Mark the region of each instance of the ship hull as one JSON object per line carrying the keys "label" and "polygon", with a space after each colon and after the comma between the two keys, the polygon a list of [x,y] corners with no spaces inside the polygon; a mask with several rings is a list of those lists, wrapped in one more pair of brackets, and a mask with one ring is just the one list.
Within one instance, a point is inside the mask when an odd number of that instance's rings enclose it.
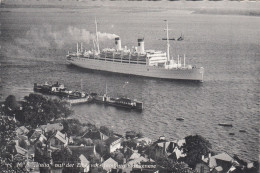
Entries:
{"label": "ship hull", "polygon": [[67,59],[67,63],[70,64],[83,68],[94,70],[104,71],[108,72],[117,73],[140,76],[156,78],[164,79],[185,80],[189,80],[198,81],[202,82],[203,80],[204,69],[203,68],[181,69],[166,69],[161,67],[144,65],[140,64],[125,63],[109,61],[104,61],[95,59],[91,59],[78,57],[70,57],[70,59]]}

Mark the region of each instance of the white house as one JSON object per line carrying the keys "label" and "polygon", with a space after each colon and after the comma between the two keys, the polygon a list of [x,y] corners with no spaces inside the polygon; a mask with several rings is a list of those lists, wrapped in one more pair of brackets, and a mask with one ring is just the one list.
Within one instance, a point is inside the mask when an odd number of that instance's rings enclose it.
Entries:
{"label": "white house", "polygon": [[49,141],[49,145],[53,147],[60,148],[60,149],[67,146],[69,141],[69,140],[66,134],[64,134],[59,131],[57,131],[54,135],[50,137]]}
{"label": "white house", "polygon": [[80,163],[79,163],[81,168],[81,172],[85,172],[83,173],[88,172],[90,171],[90,163],[87,159],[82,153],[79,157],[80,161]]}
{"label": "white house", "polygon": [[112,169],[115,168],[117,168],[118,164],[115,160],[110,157],[110,158],[105,161],[101,164],[102,168],[108,172]]}
{"label": "white house", "polygon": [[120,148],[121,148],[121,140],[122,142],[121,138],[116,137],[112,136],[114,137],[109,137],[105,142],[106,144],[109,148],[109,153],[111,153],[115,151]]}

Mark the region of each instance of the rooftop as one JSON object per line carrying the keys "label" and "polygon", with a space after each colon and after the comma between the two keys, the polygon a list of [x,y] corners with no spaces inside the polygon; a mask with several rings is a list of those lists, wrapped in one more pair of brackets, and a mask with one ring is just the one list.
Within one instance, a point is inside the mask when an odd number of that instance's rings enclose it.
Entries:
{"label": "rooftop", "polygon": [[96,155],[96,153],[95,146],[68,146],[68,147],[72,152],[72,153],[77,155],[80,156],[81,154],[84,155],[87,159],[92,155]]}
{"label": "rooftop", "polygon": [[112,145],[111,144],[121,138],[113,136],[111,137],[110,137],[104,142],[108,145]]}

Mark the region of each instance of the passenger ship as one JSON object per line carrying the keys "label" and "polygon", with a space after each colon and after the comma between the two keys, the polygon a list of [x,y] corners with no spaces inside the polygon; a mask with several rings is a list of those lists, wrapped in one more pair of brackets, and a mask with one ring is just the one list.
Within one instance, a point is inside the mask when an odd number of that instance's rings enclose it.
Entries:
{"label": "passenger ship", "polygon": [[156,78],[165,79],[188,80],[203,81],[204,69],[203,67],[197,67],[185,64],[185,54],[183,58],[183,62],[182,64],[181,59],[178,55],[177,61],[170,57],[169,50],[170,45],[169,42],[168,26],[168,22],[166,20],[167,44],[167,52],[152,50],[144,50],[144,38],[138,39],[138,46],[132,49],[122,48],[121,43],[120,37],[115,37],[115,48],[106,48],[100,51],[97,31],[97,23],[95,19],[96,31],[96,37],[93,41],[95,50],[91,50],[87,51],[82,49],[82,43],[80,49],[77,42],[77,51],[72,53],[68,52],[67,59],[67,63],[83,68],[123,74],[140,76]]}

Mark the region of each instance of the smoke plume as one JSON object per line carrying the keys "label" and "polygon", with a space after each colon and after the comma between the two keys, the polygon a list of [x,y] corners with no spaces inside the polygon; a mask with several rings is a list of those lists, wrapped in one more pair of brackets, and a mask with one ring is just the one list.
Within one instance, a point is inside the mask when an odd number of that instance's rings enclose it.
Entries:
{"label": "smoke plume", "polygon": [[[16,38],[11,42],[6,44],[8,48],[5,52],[7,57],[26,58],[39,58],[48,57],[49,54],[50,56],[55,49],[57,54],[57,50],[63,53],[72,48],[74,48],[77,42],[82,42],[84,45],[84,47],[91,48],[93,47],[92,40],[96,40],[96,34],[85,29],[82,29],[74,26],[70,26],[61,29],[54,26],[49,25],[45,25],[41,26],[37,25],[32,27],[27,31],[25,35]],[[114,34],[98,32],[99,42],[104,43],[119,36]]]}

